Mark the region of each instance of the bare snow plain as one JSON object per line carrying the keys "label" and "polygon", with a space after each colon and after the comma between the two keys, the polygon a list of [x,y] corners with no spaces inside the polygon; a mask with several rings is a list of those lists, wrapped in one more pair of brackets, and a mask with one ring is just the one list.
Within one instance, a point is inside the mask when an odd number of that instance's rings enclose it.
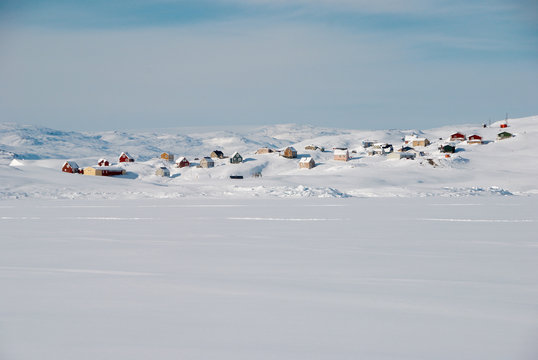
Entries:
{"label": "bare snow plain", "polygon": [[[399,359],[538,359],[538,162],[534,149],[538,132],[538,117],[509,120],[513,139],[495,141],[498,124],[484,130],[478,126],[452,126],[424,131],[398,130],[364,132],[282,125],[250,130],[243,134],[222,132],[183,135],[173,131],[138,133],[77,133],[0,123],[0,359],[89,359]],[[395,160],[367,156],[360,144],[366,139],[391,142],[397,148],[401,137],[412,133],[434,140],[428,150],[439,166],[433,167],[423,160]],[[64,160],[75,160],[82,166],[92,165],[103,156],[114,162],[120,151],[128,151],[138,159],[134,164],[123,164],[128,175],[111,178],[60,173]],[[218,148],[228,154],[238,150],[247,161],[237,166],[221,160],[214,169],[178,169],[155,158],[162,150],[193,159]],[[458,144],[458,152],[448,159],[434,151],[441,139],[456,131],[481,134],[490,143],[483,145]],[[294,145],[302,156],[313,155],[318,165],[312,170],[297,169],[298,159],[253,154],[259,146],[280,147]],[[357,151],[350,162],[333,161],[330,153],[302,151],[310,143],[330,148],[344,146]],[[155,168],[166,164],[171,169],[170,179],[154,176]],[[245,174],[245,180],[229,180],[233,174]],[[250,178],[251,172],[263,172],[263,178]]]}

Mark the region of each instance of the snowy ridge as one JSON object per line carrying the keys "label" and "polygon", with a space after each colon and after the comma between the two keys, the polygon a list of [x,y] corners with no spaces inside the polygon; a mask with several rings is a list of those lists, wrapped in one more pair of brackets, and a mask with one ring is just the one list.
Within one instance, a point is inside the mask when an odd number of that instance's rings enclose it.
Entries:
{"label": "snowy ridge", "polygon": [[[182,198],[189,197],[284,197],[288,198],[311,197],[398,197],[421,196],[538,195],[538,161],[535,155],[535,144],[538,137],[538,116],[509,120],[509,128],[500,130],[500,121],[486,128],[479,125],[459,125],[427,130],[396,130],[372,131],[332,129],[290,124],[269,126],[239,131],[211,131],[204,129],[186,132],[180,129],[130,132],[111,131],[90,133],[68,132],[9,123],[0,123],[0,199],[25,198],[68,199]],[[383,156],[369,156],[362,144],[365,139],[392,144],[395,151],[404,145],[402,139],[412,135],[428,139],[433,143],[426,147],[416,147],[417,151],[426,153],[413,160],[398,160]],[[108,158],[113,166],[119,166],[127,170],[127,175],[104,178],[62,173],[61,166],[67,160],[75,160],[80,167],[95,166],[99,158]],[[447,143],[449,135],[458,131],[468,135],[476,134],[483,137],[485,144],[456,143],[456,153],[447,157],[438,151],[438,146]],[[199,159],[218,149],[228,156],[237,151],[244,157],[242,164],[230,164],[229,159],[216,159],[214,169],[198,169]],[[277,149],[294,146],[298,153],[298,159],[287,159],[275,154],[254,154],[261,146]],[[190,167],[176,168],[174,163],[158,159],[159,153],[170,150],[178,158],[185,156],[191,163]],[[347,162],[334,160],[331,148],[349,148],[351,160]],[[298,169],[299,160],[312,156],[317,166],[311,169]],[[125,151],[132,155],[137,162],[116,164],[120,153]],[[155,169],[162,166],[170,168],[171,177],[155,177]],[[496,140],[497,133],[506,130],[516,136],[505,140]],[[304,149],[309,145],[324,147],[325,151]],[[230,176],[243,176],[243,180],[230,179]],[[14,158],[17,166],[8,166]]]}

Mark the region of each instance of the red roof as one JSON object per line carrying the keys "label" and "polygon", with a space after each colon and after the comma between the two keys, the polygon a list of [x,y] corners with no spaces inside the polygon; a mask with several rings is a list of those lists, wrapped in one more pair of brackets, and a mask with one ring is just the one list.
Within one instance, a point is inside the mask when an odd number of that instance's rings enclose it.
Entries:
{"label": "red roof", "polygon": [[465,138],[465,135],[461,133],[458,132],[453,134],[449,137],[454,138]]}
{"label": "red roof", "polygon": [[472,135],[467,139],[472,140],[482,140],[482,137],[478,135]]}

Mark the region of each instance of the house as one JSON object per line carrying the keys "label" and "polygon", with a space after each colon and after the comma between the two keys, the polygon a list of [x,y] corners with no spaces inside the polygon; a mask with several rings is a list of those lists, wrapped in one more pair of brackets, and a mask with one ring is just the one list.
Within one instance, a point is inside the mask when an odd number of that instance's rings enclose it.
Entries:
{"label": "house", "polygon": [[310,144],[312,145],[309,145],[305,146],[305,150],[317,150],[318,148],[318,146],[314,145]]}
{"label": "house", "polygon": [[170,153],[166,152],[163,152],[160,156],[161,159],[169,161],[169,162],[173,162],[174,160],[174,155]]}
{"label": "house", "polygon": [[100,166],[110,166],[110,165],[109,161],[103,158],[101,160],[100,158],[97,164]]}
{"label": "house", "polygon": [[504,131],[502,132],[497,135],[497,139],[500,140],[507,139],[513,137],[513,135],[511,133]]}
{"label": "house", "polygon": [[387,159],[407,159],[414,160],[416,157],[416,153],[414,152],[394,152],[387,155]]}
{"label": "house", "polygon": [[190,162],[185,158],[187,157],[180,157],[176,162],[176,167],[179,168],[188,167],[190,166]]}
{"label": "house", "polygon": [[481,136],[475,134],[468,137],[467,143],[470,144],[481,144],[483,143],[482,138]]}
{"label": "house", "polygon": [[233,164],[238,164],[242,162],[243,160],[242,156],[237,152],[235,152],[231,155],[230,159],[230,163]]}
{"label": "house", "polygon": [[506,123],[501,123],[500,126],[500,128],[507,128],[508,126],[508,124]]}
{"label": "house", "polygon": [[265,148],[261,148],[257,150],[255,154],[264,154],[273,153],[274,151],[275,150],[266,147]]}
{"label": "house", "polygon": [[403,146],[403,147],[397,150],[397,152],[406,152],[414,150],[414,148],[409,146]]}
{"label": "house", "polygon": [[411,141],[411,145],[415,147],[419,147],[420,146],[425,147],[429,145],[430,145],[430,141],[426,138],[416,138]]}
{"label": "house", "polygon": [[459,132],[455,133],[450,136],[450,141],[462,141],[466,140],[466,136],[463,134]]}
{"label": "house", "polygon": [[297,152],[295,148],[291,147],[287,147],[282,151],[280,155],[287,158],[297,158]]}
{"label": "house", "polygon": [[122,152],[119,157],[119,161],[120,163],[125,162],[133,162],[135,161],[133,157],[128,153],[126,152]]}
{"label": "house", "polygon": [[407,135],[403,137],[405,138],[401,139],[404,141],[404,144],[408,144],[412,142],[413,140],[417,139],[417,137],[414,133],[413,135]]}
{"label": "house", "polygon": [[362,145],[364,148],[368,148],[373,146],[377,141],[371,140],[364,140],[363,142],[362,140]]}
{"label": "house", "polygon": [[218,150],[214,150],[210,155],[211,158],[216,159],[223,159],[224,157],[224,155],[222,151]]}
{"label": "house", "polygon": [[163,177],[168,177],[170,176],[170,172],[168,168],[164,167],[159,167],[156,171],[155,175]]}
{"label": "house", "polygon": [[79,173],[80,171],[79,167],[77,163],[73,161],[66,161],[63,166],[62,169],[63,172],[72,173]]}
{"label": "house", "polygon": [[84,168],[84,175],[95,176],[110,176],[123,175],[127,172],[126,171],[125,169],[107,166],[105,167],[93,166],[88,167]]}
{"label": "house", "polygon": [[310,169],[314,167],[315,167],[315,162],[313,158],[311,157],[304,157],[306,158],[302,158],[299,162],[299,168],[303,168]]}
{"label": "house", "polygon": [[387,153],[392,152],[392,145],[384,143],[374,143],[370,148],[367,154],[371,156],[376,155],[383,155]]}
{"label": "house", "polygon": [[446,145],[442,145],[439,147],[439,151],[442,153],[455,153],[456,147],[454,145],[448,144],[444,144]]}
{"label": "house", "polygon": [[209,157],[205,157],[200,160],[200,167],[205,168],[210,168],[214,167],[214,160]]}
{"label": "house", "polygon": [[339,161],[348,161],[350,157],[347,148],[335,148],[333,154],[333,159]]}

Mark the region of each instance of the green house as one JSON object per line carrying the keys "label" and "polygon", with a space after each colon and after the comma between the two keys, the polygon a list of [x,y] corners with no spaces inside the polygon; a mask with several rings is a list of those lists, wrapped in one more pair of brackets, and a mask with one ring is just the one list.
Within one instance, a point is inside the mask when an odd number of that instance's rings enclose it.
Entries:
{"label": "green house", "polygon": [[501,140],[513,137],[513,135],[511,133],[504,131],[502,132],[497,135],[497,139],[500,140]]}
{"label": "green house", "polygon": [[230,163],[234,164],[238,164],[242,162],[243,160],[242,156],[237,152],[234,152],[230,158]]}
{"label": "green house", "polygon": [[456,148],[455,147],[455,146],[448,144],[447,144],[439,147],[439,151],[442,153],[455,153]]}

